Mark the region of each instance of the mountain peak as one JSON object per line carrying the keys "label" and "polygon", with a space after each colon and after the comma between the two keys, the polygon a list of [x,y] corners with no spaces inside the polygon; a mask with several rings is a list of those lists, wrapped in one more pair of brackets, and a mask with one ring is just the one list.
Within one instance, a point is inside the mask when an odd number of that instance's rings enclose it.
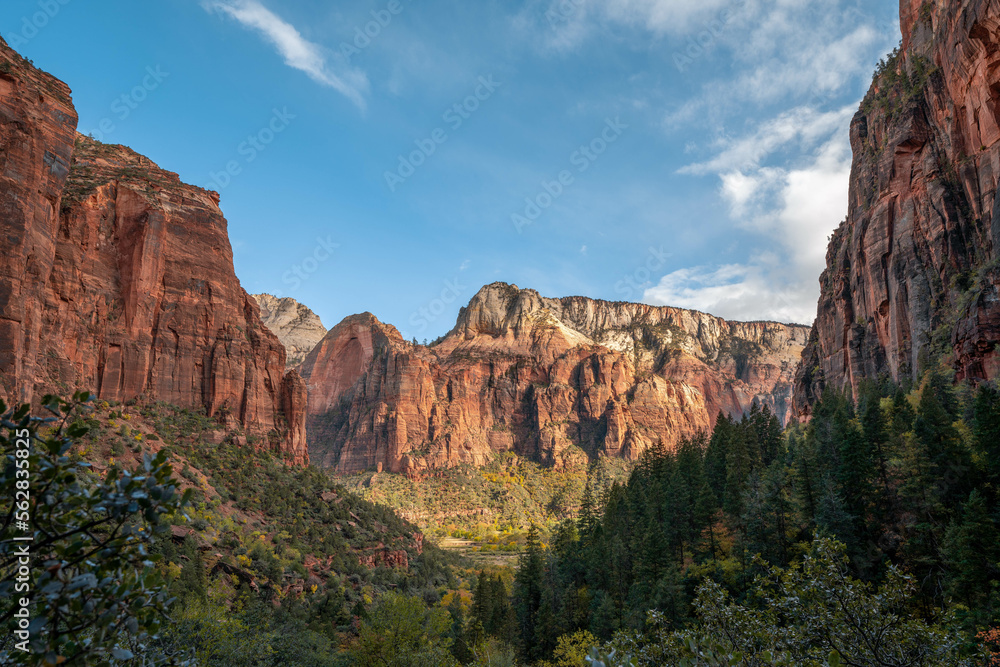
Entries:
{"label": "mountain peak", "polygon": [[302,363],[308,353],[323,339],[327,331],[318,316],[306,306],[289,297],[280,298],[269,294],[251,295],[259,304],[262,323],[274,333],[285,347],[287,355],[286,364],[287,368],[293,368]]}

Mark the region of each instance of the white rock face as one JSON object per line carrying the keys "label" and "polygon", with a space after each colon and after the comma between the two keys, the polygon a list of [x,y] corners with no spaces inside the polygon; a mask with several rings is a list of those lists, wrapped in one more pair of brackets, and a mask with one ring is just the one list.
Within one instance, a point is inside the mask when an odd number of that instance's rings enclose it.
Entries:
{"label": "white rock face", "polygon": [[314,347],[323,339],[327,332],[319,317],[307,307],[290,298],[278,298],[268,294],[253,295],[261,310],[261,319],[265,326],[277,336],[286,349],[287,356],[286,367],[291,368],[297,367]]}

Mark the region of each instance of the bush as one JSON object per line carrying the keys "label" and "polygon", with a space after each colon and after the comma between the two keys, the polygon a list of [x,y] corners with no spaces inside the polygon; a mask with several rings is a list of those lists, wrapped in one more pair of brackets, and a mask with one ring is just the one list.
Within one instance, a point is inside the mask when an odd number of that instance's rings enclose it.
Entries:
{"label": "bush", "polygon": [[[155,638],[172,601],[147,549],[170,529],[162,515],[177,513],[189,500],[189,494],[179,495],[165,456],[146,457],[141,467],[132,473],[112,469],[103,480],[96,477],[86,463],[74,462],[68,455],[76,440],[86,435],[86,428],[76,421],[90,397],[80,393],[69,402],[50,396],[42,401],[51,418],[33,417],[27,405],[10,414],[0,401],[0,413],[5,414],[0,431],[5,460],[0,479],[0,516],[4,517],[0,542],[0,597],[10,600],[18,593],[30,600],[30,624],[25,634],[15,615],[19,607],[12,605],[0,615],[4,645],[0,645],[0,663],[36,664],[43,659],[51,663],[104,664],[113,659],[125,660],[144,652]],[[15,576],[27,568],[19,568],[19,544],[13,538],[25,536],[21,521],[28,521],[35,567],[28,572],[27,592],[15,586]],[[15,494],[27,499],[14,504]]]}

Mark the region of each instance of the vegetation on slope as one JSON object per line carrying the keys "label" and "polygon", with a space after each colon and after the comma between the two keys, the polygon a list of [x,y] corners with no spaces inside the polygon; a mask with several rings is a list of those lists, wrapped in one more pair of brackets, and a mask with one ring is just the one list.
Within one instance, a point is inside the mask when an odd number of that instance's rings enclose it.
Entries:
{"label": "vegetation on slope", "polygon": [[[124,556],[102,551],[99,558],[86,561],[95,569],[80,575],[96,576],[102,590],[112,581],[129,601],[137,595],[151,605],[136,577],[153,576],[162,594],[156,618],[170,621],[157,629],[150,618],[137,626],[137,640],[123,643],[85,629],[82,639],[105,647],[108,659],[118,660],[108,651],[128,648],[147,664],[250,665],[334,665],[349,660],[349,648],[360,640],[359,628],[372,605],[388,591],[434,605],[455,581],[445,555],[432,545],[421,545],[417,529],[388,510],[350,494],[319,469],[293,467],[259,450],[239,431],[226,432],[218,422],[198,413],[161,404],[112,405],[100,402],[73,416],[58,458],[59,469],[75,480],[54,503],[69,508],[103,499],[102,479],[153,479],[164,488],[185,488],[188,505],[151,518],[128,509],[123,521],[147,540],[115,546]],[[5,440],[4,495],[0,512],[9,519],[14,511],[16,456],[11,440]],[[39,537],[41,500],[34,498],[32,508],[39,564],[64,557]],[[106,580],[99,574],[123,558],[134,565],[136,554],[143,556],[135,574],[113,574]],[[48,570],[33,569],[33,591],[43,591]],[[56,622],[35,597],[32,618]],[[38,665],[52,650],[45,644],[42,655],[14,656]],[[143,528],[155,518],[158,539]],[[3,560],[5,581],[16,564]],[[3,537],[7,545],[13,528],[8,520]],[[32,634],[42,637],[45,626],[32,627]],[[122,472],[136,465],[141,469],[135,474]],[[101,609],[87,606],[83,615]]]}
{"label": "vegetation on slope", "polygon": [[547,551],[538,546],[521,560],[511,603],[518,618],[519,650],[525,663],[540,665],[552,659],[561,639],[586,630],[642,665],[677,664],[857,664],[941,665],[982,664],[978,645],[1000,622],[1000,393],[995,388],[955,389],[943,373],[929,373],[920,385],[908,392],[887,382],[865,384],[857,404],[833,391],[823,396],[808,427],[793,426],[783,433],[767,410],[757,410],[737,423],[722,416],[713,434],[684,443],[677,452],[653,451],[644,456],[627,484],[613,487],[594,512],[585,510],[577,522],[566,522]]}
{"label": "vegetation on slope", "polygon": [[[721,416],[714,432],[683,443],[677,451],[656,450],[646,453],[625,483],[583,484],[577,518],[562,519],[545,539],[536,526],[528,531],[516,570],[493,567],[474,572],[413,541],[415,527],[343,489],[320,470],[294,468],[250,449],[243,433],[226,431],[202,415],[161,405],[104,406],[70,423],[75,444],[63,439],[57,465],[73,469],[60,508],[106,494],[110,481],[141,478],[121,472],[141,454],[157,488],[186,486],[192,504],[139,515],[126,502],[123,516],[133,538],[112,546],[110,585],[89,586],[76,612],[89,614],[88,600],[140,599],[136,621],[121,617],[129,633],[102,634],[86,625],[72,641],[101,653],[103,664],[295,665],[582,665],[586,654],[612,665],[979,665],[995,659],[1000,608],[1000,392],[991,387],[955,389],[948,377],[937,371],[909,390],[884,382],[863,385],[857,404],[835,391],[824,394],[809,425],[783,429],[765,408],[736,421]],[[506,461],[504,484],[532,489],[520,463]],[[35,568],[34,583],[46,595],[74,594],[72,577],[62,588],[41,586],[50,569]],[[16,484],[16,455],[6,439],[5,492]],[[41,562],[67,560],[81,548],[46,546]],[[183,467],[180,479],[169,479],[167,456]],[[54,635],[53,625],[32,628],[39,641]],[[67,647],[40,642],[39,649],[69,656]],[[84,454],[102,462],[90,469],[81,462]]]}
{"label": "vegetation on slope", "polygon": [[349,489],[356,491],[368,500],[390,507],[419,526],[429,536],[438,540],[451,537],[478,542],[482,551],[515,553],[523,550],[529,528],[535,524],[547,532],[556,528],[561,521],[577,516],[588,482],[599,489],[609,488],[614,482],[626,480],[632,465],[627,461],[603,458],[590,467],[571,466],[559,471],[508,453],[503,453],[483,467],[463,465],[416,480],[393,474],[372,472],[338,478]]}

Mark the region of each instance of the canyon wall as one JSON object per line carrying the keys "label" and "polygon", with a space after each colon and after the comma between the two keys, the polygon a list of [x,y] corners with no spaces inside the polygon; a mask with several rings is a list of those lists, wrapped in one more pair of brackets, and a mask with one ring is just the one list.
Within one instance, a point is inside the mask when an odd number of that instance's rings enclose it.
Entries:
{"label": "canyon wall", "polygon": [[69,172],[76,133],[77,117],[68,86],[51,76],[36,69],[0,39],[0,226],[4,248],[0,256],[0,398],[9,404],[31,400],[33,384],[25,379],[33,375],[34,360],[38,357],[43,343],[40,336],[45,287],[50,275],[56,247],[62,194]]}
{"label": "canyon wall", "polygon": [[285,375],[285,349],[261,322],[258,305],[241,287],[234,271],[232,251],[217,194],[182,183],[178,177],[125,147],[101,144],[75,133],[76,116],[65,85],[37,70],[0,42],[0,116],[2,232],[10,244],[0,264],[0,377],[7,402],[38,400],[43,392],[66,394],[81,388],[113,401],[152,400],[204,410],[233,427],[240,425],[274,450],[301,464],[308,460],[305,437],[305,384],[295,372]]}
{"label": "canyon wall", "polygon": [[793,374],[808,337],[809,328],[765,322],[737,323],[691,311],[626,303],[611,303],[578,297],[547,299],[532,291],[497,282],[482,289],[461,312],[456,327],[439,343],[429,347],[407,343],[394,327],[381,323],[371,314],[352,316],[334,327],[299,367],[309,387],[310,452],[315,462],[347,473],[376,468],[413,475],[462,463],[482,465],[498,452],[512,451],[555,467],[605,456],[633,458],[661,440],[667,447],[712,425],[720,413],[740,416],[758,401],[784,419],[789,415]]}
{"label": "canyon wall", "polygon": [[850,128],[854,155],[848,217],[834,235],[828,251],[816,323],[796,381],[796,411],[804,416],[825,387],[855,390],[864,378],[914,379],[929,366],[941,363],[954,369],[957,379],[988,380],[1000,374],[997,346],[1000,337],[1000,200],[995,196],[1000,175],[1000,1],[996,0],[900,1],[903,41],[899,54],[882,66]]}

